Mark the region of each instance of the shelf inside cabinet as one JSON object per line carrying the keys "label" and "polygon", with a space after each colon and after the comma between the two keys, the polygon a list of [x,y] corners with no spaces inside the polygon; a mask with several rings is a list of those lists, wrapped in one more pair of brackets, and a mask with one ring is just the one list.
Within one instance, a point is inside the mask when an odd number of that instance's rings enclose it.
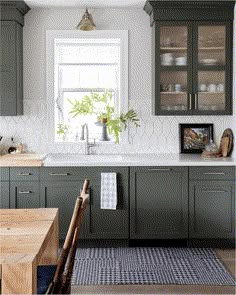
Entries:
{"label": "shelf inside cabinet", "polygon": [[160,47],[160,50],[163,51],[187,51],[187,47]]}
{"label": "shelf inside cabinet", "polygon": [[225,67],[226,69],[225,65],[218,65],[220,64],[214,65],[210,65],[209,63],[209,65],[201,63],[199,63],[198,66],[198,70],[201,71],[225,71]]}
{"label": "shelf inside cabinet", "polygon": [[188,67],[187,65],[161,65],[160,70],[163,71],[187,71]]}
{"label": "shelf inside cabinet", "polygon": [[175,94],[179,95],[183,95],[188,93],[184,92],[176,92],[178,91],[174,92],[175,91],[171,92],[160,92],[161,94],[166,95],[177,95]]}
{"label": "shelf inside cabinet", "polygon": [[226,93],[224,92],[205,92],[199,91],[198,94],[209,95],[217,95],[215,94],[222,95]]}
{"label": "shelf inside cabinet", "polygon": [[199,47],[198,51],[199,50],[204,51],[216,51],[225,50],[225,48],[223,47]]}

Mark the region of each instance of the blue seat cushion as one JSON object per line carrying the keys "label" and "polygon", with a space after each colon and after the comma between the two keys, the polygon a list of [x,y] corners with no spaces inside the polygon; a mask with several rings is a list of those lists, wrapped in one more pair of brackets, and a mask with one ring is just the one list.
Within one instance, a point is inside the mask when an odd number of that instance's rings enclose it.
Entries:
{"label": "blue seat cushion", "polygon": [[43,265],[37,267],[37,294],[45,294],[47,290],[49,285],[52,281],[57,267],[57,265]]}

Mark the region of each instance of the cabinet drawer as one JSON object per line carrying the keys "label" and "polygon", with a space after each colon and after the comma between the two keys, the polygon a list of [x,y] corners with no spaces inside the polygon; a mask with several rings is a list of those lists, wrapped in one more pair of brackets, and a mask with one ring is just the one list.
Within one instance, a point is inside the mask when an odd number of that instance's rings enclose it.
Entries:
{"label": "cabinet drawer", "polygon": [[210,167],[190,167],[189,170],[189,175],[190,179],[201,180],[235,180],[235,167],[232,167],[212,166]]}
{"label": "cabinet drawer", "polygon": [[8,181],[9,179],[9,168],[0,168],[0,181]]}
{"label": "cabinet drawer", "polygon": [[29,182],[25,181],[27,182],[13,182],[11,183],[10,192],[10,207],[13,208],[39,208],[40,206],[40,189],[39,182]]}
{"label": "cabinet drawer", "polygon": [[39,180],[39,168],[29,167],[23,167],[19,168],[10,168],[10,180],[13,181],[30,181],[35,180],[35,181]]}
{"label": "cabinet drawer", "polygon": [[44,167],[41,171],[41,180],[44,181],[70,181],[83,180],[87,178],[94,181],[98,182],[102,181],[100,176],[102,172],[114,172],[118,173],[118,177],[119,179],[123,178],[127,181],[129,168],[125,167]]}

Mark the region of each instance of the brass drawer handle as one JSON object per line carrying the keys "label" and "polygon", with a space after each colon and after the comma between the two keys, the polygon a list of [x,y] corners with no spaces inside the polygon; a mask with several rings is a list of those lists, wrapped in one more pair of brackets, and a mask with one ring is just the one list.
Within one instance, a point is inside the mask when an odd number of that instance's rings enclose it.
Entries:
{"label": "brass drawer handle", "polygon": [[210,193],[224,193],[227,191],[221,190],[203,190],[203,192]]}
{"label": "brass drawer handle", "polygon": [[31,194],[33,192],[31,191],[19,191],[19,194]]}
{"label": "brass drawer handle", "polygon": [[192,110],[192,95],[190,92],[189,97],[189,110]]}
{"label": "brass drawer handle", "polygon": [[198,94],[195,94],[194,96],[195,110],[197,110],[198,106]]}
{"label": "brass drawer handle", "polygon": [[71,174],[69,173],[49,173],[50,176],[68,176]]}
{"label": "brass drawer handle", "polygon": [[18,176],[29,176],[33,174],[30,173],[19,173]]}
{"label": "brass drawer handle", "polygon": [[151,171],[172,171],[172,169],[168,168],[151,168],[147,170]]}
{"label": "brass drawer handle", "polygon": [[221,172],[206,172],[202,174],[206,175],[225,175],[225,173]]}

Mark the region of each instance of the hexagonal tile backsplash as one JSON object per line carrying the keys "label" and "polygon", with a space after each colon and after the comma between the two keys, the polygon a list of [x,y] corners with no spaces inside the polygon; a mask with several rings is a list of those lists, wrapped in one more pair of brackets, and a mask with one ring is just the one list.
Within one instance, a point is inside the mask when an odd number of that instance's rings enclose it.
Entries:
{"label": "hexagonal tile backsplash", "polygon": [[[133,108],[138,112],[141,128],[129,128],[128,133],[129,144],[105,144],[97,146],[94,152],[99,153],[169,153],[179,153],[179,142],[178,123],[214,123],[215,143],[219,144],[224,129],[229,128],[236,130],[236,107],[234,101],[234,116],[151,116],[151,75],[152,71],[151,56],[151,32],[149,16],[141,9],[94,9],[93,16],[98,29],[107,30],[129,30],[129,108]],[[28,151],[37,152],[74,152],[83,153],[84,145],[80,143],[70,144],[54,144],[50,136],[51,132],[49,128],[47,111],[46,76],[46,30],[73,30],[78,23],[83,12],[82,10],[65,8],[43,9],[31,9],[25,18],[24,40],[24,115],[17,117],[0,117],[0,135],[4,135],[4,141],[0,144],[1,152],[5,152],[10,143],[10,137],[13,136],[17,142],[22,142]],[[236,93],[235,70],[234,71],[234,93]],[[234,66],[236,52],[234,47]]]}

